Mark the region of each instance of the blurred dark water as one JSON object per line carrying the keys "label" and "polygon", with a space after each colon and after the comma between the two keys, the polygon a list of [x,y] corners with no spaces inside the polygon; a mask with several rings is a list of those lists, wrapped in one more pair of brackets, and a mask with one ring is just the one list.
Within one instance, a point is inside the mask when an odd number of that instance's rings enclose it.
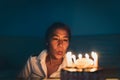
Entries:
{"label": "blurred dark water", "polygon": [[[15,78],[21,69],[22,69],[30,55],[38,55],[45,47],[45,45],[44,38],[37,37],[33,37],[15,36],[1,36],[0,39],[0,73],[0,78],[9,77]],[[113,68],[120,68],[120,61],[119,63],[120,55],[120,34],[114,34],[110,35],[100,35],[82,36],[72,36],[72,40],[71,41],[69,50],[76,54],[80,53],[84,54],[85,53],[90,53],[92,51],[96,51],[98,53],[99,57],[99,66],[103,68],[108,68],[106,67]]]}

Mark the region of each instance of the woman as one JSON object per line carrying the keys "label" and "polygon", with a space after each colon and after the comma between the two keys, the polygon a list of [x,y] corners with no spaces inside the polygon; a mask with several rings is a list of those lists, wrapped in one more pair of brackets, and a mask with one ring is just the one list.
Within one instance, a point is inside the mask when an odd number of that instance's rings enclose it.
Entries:
{"label": "woman", "polygon": [[46,36],[46,49],[42,51],[39,55],[39,56],[30,57],[27,62],[27,64],[26,64],[24,69],[22,71],[19,76],[19,78],[29,79],[36,78],[42,79],[45,78],[60,77],[60,70],[65,67],[66,67],[66,57],[65,55],[68,49],[71,36],[71,32],[68,26],[63,23],[59,22],[57,22],[53,24],[47,29]]}

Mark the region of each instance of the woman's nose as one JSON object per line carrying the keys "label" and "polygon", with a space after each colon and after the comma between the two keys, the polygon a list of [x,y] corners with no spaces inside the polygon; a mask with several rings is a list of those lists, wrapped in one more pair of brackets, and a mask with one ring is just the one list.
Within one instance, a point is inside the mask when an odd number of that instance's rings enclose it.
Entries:
{"label": "woman's nose", "polygon": [[63,40],[59,40],[58,43],[59,46],[62,46],[63,44]]}

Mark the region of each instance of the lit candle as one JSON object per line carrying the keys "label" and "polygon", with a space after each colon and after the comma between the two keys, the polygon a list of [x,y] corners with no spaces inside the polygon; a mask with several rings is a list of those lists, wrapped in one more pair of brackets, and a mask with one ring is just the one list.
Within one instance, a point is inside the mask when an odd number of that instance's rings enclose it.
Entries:
{"label": "lit candle", "polygon": [[94,67],[98,67],[98,57],[97,53],[92,51],[91,55],[94,60]]}
{"label": "lit candle", "polygon": [[85,57],[87,59],[89,59],[89,56],[86,52]]}
{"label": "lit candle", "polygon": [[80,59],[82,59],[82,54],[79,54],[78,57]]}
{"label": "lit candle", "polygon": [[67,52],[66,56],[67,60],[67,67],[72,67],[72,52]]}
{"label": "lit candle", "polygon": [[76,62],[76,56],[74,55],[72,55],[72,58],[75,65]]}

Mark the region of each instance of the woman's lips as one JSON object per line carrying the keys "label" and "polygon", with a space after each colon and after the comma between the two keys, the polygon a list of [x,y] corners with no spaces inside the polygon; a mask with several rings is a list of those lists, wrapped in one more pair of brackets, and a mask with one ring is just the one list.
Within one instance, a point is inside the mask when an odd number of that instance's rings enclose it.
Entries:
{"label": "woman's lips", "polygon": [[58,51],[57,53],[58,55],[62,55],[64,53],[62,51]]}

